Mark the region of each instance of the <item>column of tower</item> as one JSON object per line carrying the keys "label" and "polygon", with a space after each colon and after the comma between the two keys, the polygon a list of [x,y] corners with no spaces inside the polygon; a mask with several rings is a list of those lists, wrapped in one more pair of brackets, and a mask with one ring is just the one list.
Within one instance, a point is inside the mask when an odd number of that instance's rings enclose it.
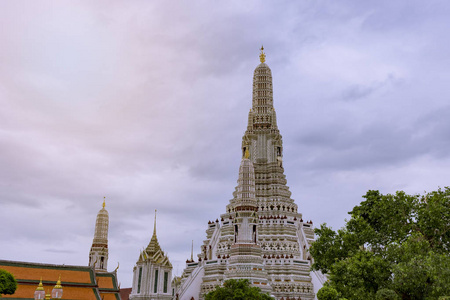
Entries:
{"label": "column of tower", "polygon": [[254,168],[249,156],[249,152],[247,149],[241,163],[239,170],[239,175],[238,184],[236,188],[236,198],[230,201],[229,209],[236,212],[232,223],[234,228],[234,244],[230,246],[228,265],[225,273],[226,279],[248,279],[254,285],[260,287],[263,291],[270,292],[271,289],[267,279],[267,272],[264,270],[261,246],[257,244],[257,228],[259,221],[257,214],[257,204],[255,192],[255,181]]}
{"label": "column of tower", "polygon": [[108,212],[105,208],[105,199],[103,202],[102,209],[98,212],[96,220],[94,236],[93,242],[90,250],[89,257],[89,266],[93,266],[96,272],[107,272],[108,252],[108,237],[109,217]]}

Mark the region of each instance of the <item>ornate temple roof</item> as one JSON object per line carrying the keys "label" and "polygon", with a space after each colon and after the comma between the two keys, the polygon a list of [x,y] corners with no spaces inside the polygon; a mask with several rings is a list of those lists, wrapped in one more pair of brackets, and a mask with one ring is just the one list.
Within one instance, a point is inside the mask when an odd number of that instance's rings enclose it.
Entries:
{"label": "ornate temple roof", "polygon": [[172,266],[167,256],[161,248],[158,241],[156,231],[156,209],[155,212],[154,228],[152,237],[146,249],[142,251],[141,252],[139,257],[138,262],[149,261],[153,262],[154,263],[166,266],[172,267]]}

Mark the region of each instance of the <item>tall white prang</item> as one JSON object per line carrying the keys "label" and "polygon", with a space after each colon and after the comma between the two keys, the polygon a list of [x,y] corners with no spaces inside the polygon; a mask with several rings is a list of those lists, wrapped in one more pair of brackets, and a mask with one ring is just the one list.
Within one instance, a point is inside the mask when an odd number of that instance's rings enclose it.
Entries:
{"label": "tall white prang", "polygon": [[309,248],[314,239],[314,235],[312,221],[304,221],[297,205],[292,198],[284,173],[283,162],[283,148],[282,137],[278,129],[273,97],[272,71],[265,62],[266,55],[261,47],[260,63],[254,71],[253,80],[252,106],[248,115],[248,125],[243,137],[241,146],[242,156],[237,185],[232,198],[226,207],[226,211],[215,220],[209,221],[205,239],[196,260],[188,259],[182,277],[174,279],[174,299],[191,300],[203,299],[205,294],[211,291],[228,279],[248,279],[253,286],[257,286],[277,299],[296,299],[311,300],[315,298],[315,292],[322,283],[318,281],[318,275],[310,271],[311,259]]}

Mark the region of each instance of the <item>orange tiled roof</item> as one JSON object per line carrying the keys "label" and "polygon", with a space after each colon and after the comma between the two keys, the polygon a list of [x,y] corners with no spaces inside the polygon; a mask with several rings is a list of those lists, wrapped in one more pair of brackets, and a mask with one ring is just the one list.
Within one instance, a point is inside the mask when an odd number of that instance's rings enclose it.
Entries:
{"label": "orange tiled roof", "polygon": [[99,291],[102,299],[108,300],[109,299],[119,300],[120,298],[118,285],[117,287],[117,281],[116,274],[114,273],[107,273],[101,272],[97,273],[96,274],[96,275],[98,286]]}
{"label": "orange tiled roof", "polygon": [[61,284],[63,287],[63,299],[77,299],[90,300],[111,299],[120,300],[119,291],[117,284],[116,273],[95,273],[93,268],[88,266],[71,266],[11,261],[0,260],[0,268],[4,269],[13,274],[18,283],[18,287],[14,295],[4,295],[3,298],[16,299],[33,299],[34,293],[39,283],[41,276],[46,293],[51,291],[61,274]]}
{"label": "orange tiled roof", "polygon": [[99,289],[104,290],[118,290],[116,283],[114,274],[112,273],[96,273],[97,281]]}

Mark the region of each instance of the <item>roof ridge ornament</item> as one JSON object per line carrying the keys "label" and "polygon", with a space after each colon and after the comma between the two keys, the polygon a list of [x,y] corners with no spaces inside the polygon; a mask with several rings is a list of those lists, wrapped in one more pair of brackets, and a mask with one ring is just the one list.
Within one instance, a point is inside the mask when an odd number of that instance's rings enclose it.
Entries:
{"label": "roof ridge ornament", "polygon": [[264,47],[262,46],[260,50],[261,52],[259,56],[260,58],[260,62],[263,63],[265,62],[266,54],[264,52]]}

